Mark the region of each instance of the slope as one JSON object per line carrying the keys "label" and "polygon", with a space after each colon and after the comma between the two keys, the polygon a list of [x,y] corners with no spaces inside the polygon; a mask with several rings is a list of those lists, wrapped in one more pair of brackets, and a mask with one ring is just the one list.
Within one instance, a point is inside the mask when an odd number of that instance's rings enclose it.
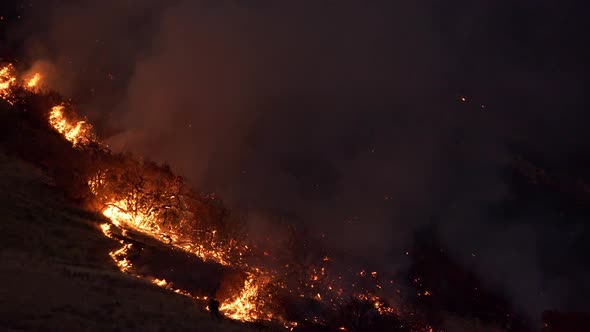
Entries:
{"label": "slope", "polygon": [[62,193],[42,171],[22,162],[0,154],[0,232],[3,236],[0,247],[0,328],[7,331],[28,330],[63,331],[243,331],[250,329],[242,324],[229,321],[217,322],[211,320],[206,312],[198,308],[203,305],[185,297],[169,292],[147,282],[119,273],[107,253],[117,247],[118,243],[103,236],[98,227],[101,217],[81,210],[69,203]]}

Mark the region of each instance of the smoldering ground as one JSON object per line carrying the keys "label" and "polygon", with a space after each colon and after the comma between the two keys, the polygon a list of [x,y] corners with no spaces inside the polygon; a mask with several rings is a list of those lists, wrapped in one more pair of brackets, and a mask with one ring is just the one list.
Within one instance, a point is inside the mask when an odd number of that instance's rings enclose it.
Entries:
{"label": "smoldering ground", "polygon": [[[23,19],[10,27],[8,40],[19,41],[22,57],[41,61],[55,73],[47,77],[52,86],[75,98],[115,150],[129,150],[169,164],[203,191],[215,191],[234,209],[248,216],[251,236],[285,238],[285,223],[308,229],[310,236],[343,261],[372,265],[393,273],[404,266],[413,231],[435,224],[446,247],[460,261],[475,268],[482,279],[508,295],[516,305],[535,317],[545,308],[587,308],[588,303],[572,295],[588,267],[580,263],[574,250],[583,236],[571,233],[582,226],[580,219],[557,224],[538,214],[522,215],[508,220],[489,213],[491,207],[510,199],[514,194],[502,170],[514,156],[506,143],[517,138],[544,155],[565,158],[583,143],[588,136],[578,120],[585,101],[582,92],[575,38],[561,38],[560,32],[569,36],[579,27],[563,24],[575,9],[573,4],[505,5],[491,1],[475,4],[465,1],[442,6],[433,2],[402,4],[389,1],[287,2],[256,1],[245,4],[229,1],[85,1],[59,2],[43,1],[23,10]],[[541,266],[549,244],[557,244],[565,265],[561,275],[550,274]],[[560,50],[549,47],[561,40]]]}

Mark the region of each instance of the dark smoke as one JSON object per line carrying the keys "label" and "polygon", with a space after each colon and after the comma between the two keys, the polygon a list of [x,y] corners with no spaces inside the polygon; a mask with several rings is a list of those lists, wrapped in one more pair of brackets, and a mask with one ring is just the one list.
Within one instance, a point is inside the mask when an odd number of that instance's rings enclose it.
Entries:
{"label": "dark smoke", "polygon": [[[85,1],[43,1],[26,10],[22,22],[12,25],[11,39],[22,41],[23,56],[50,64],[55,72],[52,83],[67,95],[73,95],[116,150],[129,150],[169,163],[202,190],[217,192],[233,208],[248,216],[252,232],[282,239],[285,223],[305,227],[331,251],[343,259],[375,265],[392,272],[402,267],[414,230],[435,224],[445,245],[458,260],[473,267],[486,282],[501,290],[536,320],[543,309],[588,309],[588,302],[574,293],[588,266],[573,266],[580,219],[557,224],[539,212],[506,220],[489,211],[514,195],[502,169],[515,157],[507,142],[517,140],[546,158],[567,159],[587,141],[582,112],[585,102],[579,72],[585,69],[574,33],[585,30],[572,22],[573,4],[552,5],[547,1],[516,5],[463,1],[444,5],[437,2],[348,1],[298,2],[251,1],[247,6],[231,1]],[[542,262],[549,251],[565,260],[561,276],[546,272]]]}

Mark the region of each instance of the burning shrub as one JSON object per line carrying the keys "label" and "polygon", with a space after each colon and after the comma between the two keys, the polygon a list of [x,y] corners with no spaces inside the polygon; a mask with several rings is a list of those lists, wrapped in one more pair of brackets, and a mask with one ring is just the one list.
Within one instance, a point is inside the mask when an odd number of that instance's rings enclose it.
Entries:
{"label": "burning shrub", "polygon": [[237,231],[242,229],[239,218],[232,218],[230,211],[225,208],[210,195],[199,195],[192,191],[182,177],[174,175],[167,165],[162,166],[147,160],[138,159],[128,154],[104,154],[101,158],[95,171],[87,180],[90,190],[94,196],[94,203],[97,209],[119,226],[123,224],[159,236],[163,241],[180,247],[191,252],[204,259],[211,259],[228,266],[229,262],[238,263],[245,251],[239,244],[243,236]]}

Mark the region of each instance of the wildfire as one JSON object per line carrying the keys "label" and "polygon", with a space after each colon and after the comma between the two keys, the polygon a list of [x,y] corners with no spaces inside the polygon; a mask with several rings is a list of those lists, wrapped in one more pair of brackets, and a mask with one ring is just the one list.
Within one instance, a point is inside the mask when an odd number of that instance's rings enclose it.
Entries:
{"label": "wildfire", "polygon": [[[139,161],[125,164],[121,168],[133,166],[139,169],[127,169],[121,173],[112,173],[110,168],[103,168],[87,181],[88,189],[93,195],[91,203],[111,222],[101,224],[100,228],[105,236],[119,242],[123,246],[109,253],[119,270],[132,276],[146,280],[157,286],[197,300],[207,300],[207,297],[196,296],[182,289],[177,289],[167,280],[141,275],[135,270],[131,259],[134,245],[123,239],[127,230],[141,232],[161,242],[194,255],[204,261],[209,261],[239,269],[247,274],[241,289],[220,304],[220,312],[230,319],[249,322],[274,320],[283,324],[286,329],[293,330],[299,324],[285,320],[265,306],[272,302],[273,295],[268,290],[277,285],[282,289],[287,288],[277,276],[283,273],[279,270],[267,269],[263,271],[241,263],[242,254],[252,252],[247,244],[236,244],[235,239],[221,236],[217,228],[206,228],[206,235],[193,235],[204,230],[199,228],[198,209],[185,208],[193,203],[190,199],[184,200],[182,190],[170,189],[183,186],[176,182],[177,177],[159,169],[150,175],[155,178],[138,178],[136,182],[128,179],[142,172],[154,171]],[[308,268],[307,280],[301,288],[287,292],[335,306],[346,298],[343,292],[344,285],[336,285],[337,279],[329,275],[326,267],[333,259],[324,255],[319,264]],[[76,148],[84,149],[91,143],[100,143],[93,132],[93,127],[64,104],[52,106],[48,114],[48,123]],[[15,97],[15,87],[36,93],[42,76],[38,73],[25,81],[17,79],[13,65],[6,65],[0,69],[0,97],[11,103],[21,97]],[[369,303],[382,315],[395,314],[394,309],[390,307],[379,297],[363,290],[363,295],[356,295],[357,299]],[[364,270],[357,274],[364,279],[378,280],[377,272],[368,273]],[[176,208],[175,225],[166,222],[167,212]],[[178,225],[198,225],[193,228],[184,228]],[[348,294],[357,294],[353,287]],[[272,256],[266,250],[262,256]],[[131,183],[122,183],[126,179]],[[340,330],[347,331],[342,326]]]}
{"label": "wildfire", "polygon": [[[258,305],[260,289],[260,278],[256,278],[255,274],[249,274],[239,294],[234,298],[222,303],[220,307],[220,311],[229,318],[236,320],[253,322],[260,320],[269,320],[273,319],[273,314],[260,311]],[[124,225],[140,231],[147,232],[154,237],[161,239],[172,236],[161,231],[160,227],[150,226],[154,224],[149,222],[151,216],[140,215],[135,217],[120,207],[125,206],[124,202],[117,202],[119,203],[109,205],[102,213],[112,221],[114,225],[119,226]],[[224,259],[224,253],[221,251],[206,251],[203,245],[175,245],[176,247],[194,254],[204,260],[213,260],[223,265],[227,265],[230,263]],[[122,248],[110,254],[113,259],[122,272],[127,272],[130,270],[131,264],[126,257],[131,246],[129,243]],[[161,287],[169,289],[181,294],[189,294],[181,289],[171,289],[165,280],[154,279],[152,282]]]}
{"label": "wildfire", "polygon": [[65,139],[71,142],[75,146],[88,144],[92,135],[92,126],[84,121],[69,121],[64,114],[65,106],[61,105],[57,105],[52,108],[49,114],[49,123],[56,131],[63,135]]}
{"label": "wildfire", "polygon": [[16,77],[14,74],[14,67],[10,64],[0,68],[0,97],[1,97],[9,102],[11,98],[10,94],[11,94],[9,90],[12,85],[16,83]]}
{"label": "wildfire", "polygon": [[168,282],[164,279],[160,279],[156,278],[151,281],[155,284],[155,285],[166,288],[168,286]]}
{"label": "wildfire", "polygon": [[373,306],[381,315],[393,315],[396,313],[394,309],[385,304],[381,298],[375,295],[371,294],[359,294],[356,296],[359,300],[371,302]]}
{"label": "wildfire", "polygon": [[[217,246],[215,236],[217,232],[213,231],[208,244],[195,242],[172,231],[164,231],[160,226],[157,214],[138,209],[139,196],[128,192],[125,199],[108,201],[110,195],[106,195],[107,202],[101,213],[109,219],[114,226],[121,228],[128,228],[145,234],[175,247],[193,254],[205,261],[211,260],[223,265],[230,265],[227,255],[230,248]],[[229,318],[242,321],[272,320],[275,316],[260,309],[260,291],[264,284],[261,272],[256,270],[257,274],[249,273],[241,289],[238,294],[222,303],[219,310]],[[124,246],[120,249],[109,254],[121,271],[134,275],[128,255],[132,246],[121,241]],[[99,199],[101,187],[109,183],[104,175],[92,177],[88,182],[89,190]],[[192,298],[201,299],[183,290],[172,288],[167,281],[154,278],[150,282],[158,286]],[[104,234],[113,238],[113,234],[109,223],[101,226]],[[294,326],[287,322],[290,329]]]}
{"label": "wildfire", "polygon": [[[128,273],[132,270],[132,265],[128,257],[130,249],[132,248],[132,244],[126,244],[122,241],[120,239],[119,242],[124,245],[120,249],[110,252],[109,255],[113,260],[121,271]],[[100,227],[104,235],[112,239],[115,239],[111,228],[111,224],[105,223],[100,225]]]}
{"label": "wildfire", "polygon": [[116,263],[119,268],[122,272],[128,272],[132,269],[132,265],[129,259],[128,258],[129,254],[129,250],[132,248],[132,244],[125,244],[122,248],[113,252],[109,253],[109,254]]}
{"label": "wildfire", "polygon": [[233,300],[222,303],[219,309],[223,314],[232,319],[250,322],[253,322],[261,319],[266,320],[272,320],[272,314],[261,316],[256,304],[258,299],[259,290],[259,286],[254,275],[250,274],[246,279],[240,293]]}
{"label": "wildfire", "polygon": [[[92,132],[92,126],[84,121],[71,121],[64,115],[65,105],[58,105],[51,108],[49,115],[49,124],[75,146],[89,143],[94,136]],[[34,92],[42,78],[41,73],[34,73],[32,77],[25,81],[17,79],[14,66],[10,63],[0,69],[0,97],[12,105],[18,97],[19,93],[15,93],[15,87],[22,87],[25,91]]]}
{"label": "wildfire", "polygon": [[16,98],[17,98],[13,91],[15,87],[20,86],[24,87],[27,91],[34,91],[38,85],[42,77],[40,73],[35,73],[32,78],[26,81],[19,80],[16,74],[16,70],[12,64],[7,64],[0,68],[0,97],[9,103],[14,104]]}
{"label": "wildfire", "polygon": [[[245,281],[241,290],[237,296],[221,304],[220,311],[226,316],[231,319],[252,322],[260,320],[273,320],[273,315],[269,313],[263,314],[259,311],[258,304],[260,287],[254,274],[249,274]],[[124,241],[120,241],[123,245],[123,247],[108,254],[113,260],[121,271],[137,277],[141,277],[133,272],[133,266],[129,259],[129,252],[132,248],[132,244],[125,244]],[[185,290],[173,288],[171,284],[164,279],[152,278],[148,279],[155,285],[167,289],[179,294],[199,300],[207,300],[207,297],[194,296]],[[105,223],[100,226],[105,236],[114,239],[111,224]],[[284,322],[286,328],[292,329],[298,324],[290,322]],[[129,220],[128,216],[124,216],[124,220]],[[120,211],[114,215],[119,216]]]}
{"label": "wildfire", "polygon": [[100,225],[101,229],[106,236],[110,238],[114,238],[113,237],[111,229],[111,225],[107,223],[105,223]]}
{"label": "wildfire", "polygon": [[109,219],[110,219],[113,224],[120,227],[124,224],[128,225],[135,229],[147,231],[157,231],[145,226],[150,217],[140,213],[135,214],[135,215],[130,212],[125,201],[122,200],[117,202],[108,203],[106,207],[103,211],[103,215]]}
{"label": "wildfire", "polygon": [[29,79],[26,85],[28,89],[33,89],[38,86],[38,84],[42,77],[41,76],[39,73],[35,73],[33,77]]}
{"label": "wildfire", "polygon": [[214,250],[208,249],[205,245],[192,242],[185,238],[172,232],[165,232],[158,224],[153,214],[145,214],[138,212],[132,213],[129,205],[126,201],[122,200],[116,202],[108,203],[106,207],[102,212],[104,216],[111,220],[112,223],[118,227],[125,226],[148,235],[182,250],[191,253],[205,261],[210,260],[226,266],[230,265],[226,253],[222,250]]}

